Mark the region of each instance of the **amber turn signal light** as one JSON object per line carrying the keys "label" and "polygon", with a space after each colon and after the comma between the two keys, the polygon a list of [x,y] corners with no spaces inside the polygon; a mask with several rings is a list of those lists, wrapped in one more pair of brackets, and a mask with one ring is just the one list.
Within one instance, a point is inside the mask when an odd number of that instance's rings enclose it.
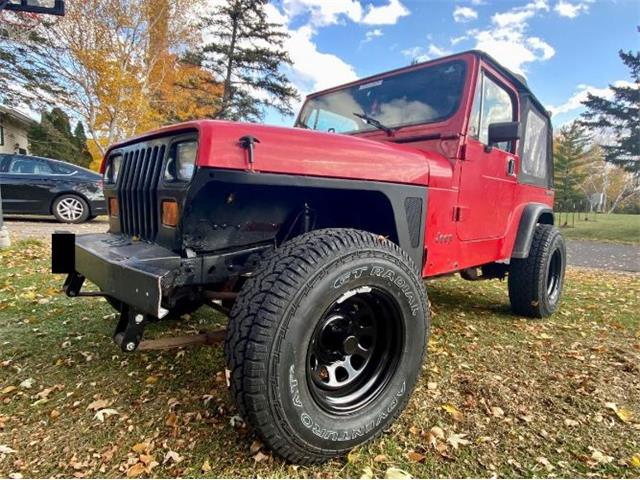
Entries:
{"label": "amber turn signal light", "polygon": [[178,206],[176,200],[163,200],[162,203],[162,221],[163,225],[171,227],[176,227],[178,222]]}
{"label": "amber turn signal light", "polygon": [[109,198],[109,215],[115,217],[119,216],[119,208],[118,199],[114,197],[110,197],[112,198]]}

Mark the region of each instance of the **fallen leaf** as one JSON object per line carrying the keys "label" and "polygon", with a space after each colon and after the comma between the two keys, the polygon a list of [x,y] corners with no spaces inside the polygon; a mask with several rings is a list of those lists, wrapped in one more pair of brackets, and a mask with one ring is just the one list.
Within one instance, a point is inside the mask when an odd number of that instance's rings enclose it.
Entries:
{"label": "fallen leaf", "polygon": [[25,389],[29,389],[33,387],[34,382],[35,382],[33,378],[29,378],[20,383],[20,387]]}
{"label": "fallen leaf", "polygon": [[258,453],[263,446],[262,442],[259,440],[254,440],[251,445],[250,447],[250,451],[251,455]]}
{"label": "fallen leaf", "polygon": [[412,451],[411,451],[407,454],[407,458],[408,458],[410,462],[417,463],[421,462],[425,459],[425,455],[422,454],[418,452]]}
{"label": "fallen leaf", "polygon": [[128,469],[126,474],[128,478],[135,478],[140,476],[147,472],[147,469],[144,464],[140,463],[137,463],[133,465]]}
{"label": "fallen leaf", "polygon": [[494,417],[498,417],[499,418],[504,416],[504,412],[502,408],[498,407],[491,407],[491,412]]}
{"label": "fallen leaf", "polygon": [[170,427],[174,428],[177,424],[177,416],[175,412],[170,412],[166,419],[165,424]]}
{"label": "fallen leaf", "polygon": [[118,411],[114,409],[107,409],[109,408],[105,409],[98,410],[94,416],[94,419],[96,419],[100,421],[100,422],[104,422],[104,419],[109,417],[113,415],[119,415]]}
{"label": "fallen leaf", "polygon": [[208,459],[206,459],[203,464],[201,468],[201,471],[206,474],[207,473],[211,471],[211,467]]}
{"label": "fallen leaf", "polygon": [[555,468],[549,461],[546,457],[544,457],[540,456],[542,457],[537,457],[536,460],[539,463],[545,466],[545,468],[549,471],[553,470]]}
{"label": "fallen leaf", "polygon": [[427,385],[427,389],[432,391],[437,389],[437,383],[435,382],[428,382]]}
{"label": "fallen leaf", "polygon": [[615,410],[615,412],[619,419],[626,423],[630,422],[634,417],[633,412],[627,408],[623,406]]}
{"label": "fallen leaf", "polygon": [[95,411],[107,408],[110,404],[111,402],[107,400],[96,400],[88,405],[87,408],[89,410],[93,410]]}
{"label": "fallen leaf", "polygon": [[449,413],[456,422],[460,422],[463,420],[464,416],[456,407],[450,404],[445,404],[441,407],[448,413]]}
{"label": "fallen leaf", "polygon": [[640,469],[640,453],[636,453],[631,457],[630,464],[632,467]]}
{"label": "fallen leaf", "polygon": [[60,417],[61,414],[59,410],[55,409],[53,409],[50,413],[50,418],[55,419],[59,417]]}
{"label": "fallen leaf", "polygon": [[132,451],[138,454],[147,453],[150,451],[150,444],[147,442],[143,442],[141,443],[136,444],[132,447]]}
{"label": "fallen leaf", "polygon": [[406,472],[405,471],[395,467],[391,467],[386,470],[385,477],[387,479],[410,479],[412,478],[410,474]]}
{"label": "fallen leaf", "polygon": [[578,426],[579,424],[579,422],[571,419],[569,419],[568,418],[564,420],[565,425],[571,427]]}
{"label": "fallen leaf", "polygon": [[379,463],[386,462],[388,458],[386,455],[382,454],[379,454],[375,456],[373,460],[374,462]]}
{"label": "fallen leaf", "polygon": [[371,467],[368,467],[368,466],[363,469],[362,474],[360,477],[361,480],[371,480],[376,477]]}
{"label": "fallen leaf", "polygon": [[269,459],[269,456],[262,453],[263,452],[258,452],[253,458],[256,463],[259,463]]}
{"label": "fallen leaf", "polygon": [[447,443],[449,443],[456,451],[460,445],[466,445],[470,444],[470,441],[465,439],[466,435],[467,434],[463,434],[451,433],[447,438]]}
{"label": "fallen leaf", "polygon": [[158,377],[154,376],[149,376],[145,381],[146,384],[156,384],[158,381]]}
{"label": "fallen leaf", "polygon": [[16,450],[15,450],[11,448],[6,445],[0,445],[0,454],[7,454],[16,453]]}
{"label": "fallen leaf", "polygon": [[0,393],[5,394],[11,393],[12,392],[18,389],[14,386],[8,386],[4,388]]}
{"label": "fallen leaf", "polygon": [[170,461],[171,461],[176,464],[181,462],[184,458],[181,456],[176,452],[171,450],[169,450],[165,455],[163,462],[163,464],[165,464]]}
{"label": "fallen leaf", "polygon": [[141,454],[139,457],[140,461],[146,465],[148,466],[149,465],[154,462],[155,462],[155,458],[151,455],[147,454]]}
{"label": "fallen leaf", "polygon": [[596,449],[592,449],[592,453],[591,458],[597,462],[599,464],[607,464],[612,462],[613,461],[613,457],[604,454],[598,450]]}

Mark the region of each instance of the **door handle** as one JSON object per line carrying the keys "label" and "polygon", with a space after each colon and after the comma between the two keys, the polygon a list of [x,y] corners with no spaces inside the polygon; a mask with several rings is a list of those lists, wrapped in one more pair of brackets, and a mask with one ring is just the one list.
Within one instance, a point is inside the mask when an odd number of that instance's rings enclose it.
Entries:
{"label": "door handle", "polygon": [[511,158],[508,159],[507,164],[507,175],[510,176],[515,176],[516,174],[515,170],[516,168],[515,159],[511,157]]}

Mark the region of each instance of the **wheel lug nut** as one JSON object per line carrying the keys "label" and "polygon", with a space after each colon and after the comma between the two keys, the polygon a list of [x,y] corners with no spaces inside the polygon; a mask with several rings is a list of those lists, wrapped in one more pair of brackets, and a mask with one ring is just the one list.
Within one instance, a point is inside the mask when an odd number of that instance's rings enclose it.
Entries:
{"label": "wheel lug nut", "polygon": [[329,377],[329,373],[327,368],[323,366],[319,369],[319,376],[321,380],[327,380]]}

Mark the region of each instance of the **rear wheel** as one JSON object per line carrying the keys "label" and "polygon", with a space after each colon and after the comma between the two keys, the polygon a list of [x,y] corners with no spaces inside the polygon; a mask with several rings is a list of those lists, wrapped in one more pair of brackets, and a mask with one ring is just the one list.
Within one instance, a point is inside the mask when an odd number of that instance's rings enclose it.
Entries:
{"label": "rear wheel", "polygon": [[559,305],[563,287],[566,262],[566,250],[564,240],[558,229],[554,225],[538,224],[534,233],[528,258],[522,259],[512,259],[509,272],[508,286],[510,301],[515,314],[537,318],[548,317],[556,311]]}
{"label": "rear wheel", "polygon": [[52,208],[52,212],[58,221],[64,223],[81,223],[86,221],[90,215],[90,210],[86,201],[82,198],[76,195],[66,194],[57,198],[54,202]]}
{"label": "rear wheel", "polygon": [[274,452],[295,463],[315,463],[340,455],[376,436],[391,424],[404,408],[420,372],[428,334],[428,308],[424,285],[409,257],[398,247],[385,239],[365,232],[343,229],[328,229],[309,233],[289,241],[261,263],[255,275],[248,279],[242,289],[231,313],[225,348],[227,363],[231,373],[231,390],[241,413]]}

